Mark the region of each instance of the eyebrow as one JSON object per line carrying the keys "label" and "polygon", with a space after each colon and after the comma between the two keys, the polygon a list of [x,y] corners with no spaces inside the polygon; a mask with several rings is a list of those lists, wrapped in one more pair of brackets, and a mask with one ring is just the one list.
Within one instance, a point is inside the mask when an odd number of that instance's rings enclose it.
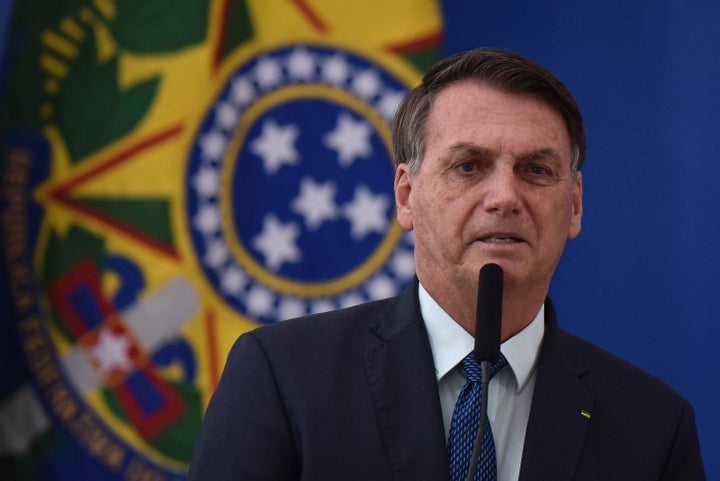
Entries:
{"label": "eyebrow", "polygon": [[561,158],[560,154],[554,149],[539,149],[531,152],[523,153],[517,156],[517,160],[528,161],[536,161],[547,160],[555,162],[560,162]]}
{"label": "eyebrow", "polygon": [[[447,153],[444,157],[448,159],[459,156],[465,156],[474,158],[490,160],[495,158],[499,155],[495,150],[466,142],[458,142],[450,147]],[[516,156],[516,159],[522,161],[543,161],[561,162],[561,155],[555,150],[550,148],[543,148],[533,151],[522,153]]]}
{"label": "eyebrow", "polygon": [[459,156],[474,157],[472,158],[492,159],[497,157],[498,153],[492,149],[491,149],[466,142],[459,142],[449,147],[447,154],[443,157],[450,158]]}

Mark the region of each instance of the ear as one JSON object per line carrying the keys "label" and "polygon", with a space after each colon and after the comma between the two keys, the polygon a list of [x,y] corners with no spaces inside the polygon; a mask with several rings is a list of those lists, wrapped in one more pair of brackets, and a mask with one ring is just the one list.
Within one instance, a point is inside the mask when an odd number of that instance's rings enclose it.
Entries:
{"label": "ear", "polygon": [[583,208],[582,197],[583,197],[582,178],[582,172],[577,172],[574,184],[572,197],[573,209],[568,235],[568,239],[573,239],[579,235],[581,228],[581,224]]}
{"label": "ear", "polygon": [[403,230],[410,231],[413,229],[412,216],[412,212],[410,204],[410,199],[412,183],[412,178],[407,164],[403,163],[396,168],[394,187],[397,220]]}

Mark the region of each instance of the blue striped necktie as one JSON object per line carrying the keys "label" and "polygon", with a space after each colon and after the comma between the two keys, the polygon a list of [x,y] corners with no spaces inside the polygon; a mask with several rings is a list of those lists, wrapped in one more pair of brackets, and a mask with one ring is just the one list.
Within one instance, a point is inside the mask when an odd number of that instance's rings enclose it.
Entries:
{"label": "blue striped necktie", "polygon": [[[467,475],[477,431],[480,423],[482,380],[481,366],[476,362],[471,352],[463,361],[467,380],[458,397],[453,413],[448,444],[448,452],[450,468],[450,481],[464,481]],[[488,422],[484,435],[478,468],[474,481],[497,481],[497,465],[495,448],[491,429]],[[507,365],[507,361],[502,354],[493,366],[491,372],[491,379],[498,372]]]}

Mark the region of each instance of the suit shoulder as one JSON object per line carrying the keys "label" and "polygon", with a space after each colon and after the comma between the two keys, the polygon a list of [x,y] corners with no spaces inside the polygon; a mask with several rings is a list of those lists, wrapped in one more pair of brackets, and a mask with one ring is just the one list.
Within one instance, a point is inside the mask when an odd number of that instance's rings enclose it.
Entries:
{"label": "suit shoulder", "polygon": [[688,401],[669,385],[654,375],[622,358],[590,342],[565,331],[560,331],[567,346],[575,352],[575,358],[586,365],[578,367],[585,371],[581,377],[585,383],[612,394],[621,397],[630,397],[656,403],[663,400],[674,405],[689,405]]}
{"label": "suit shoulder", "polygon": [[313,314],[268,325],[264,325],[242,335],[236,342],[236,347],[254,345],[273,359],[330,358],[353,352],[360,352],[374,339],[373,326],[382,315],[383,311],[393,304],[395,298],[390,298],[323,313]]}
{"label": "suit shoulder", "polygon": [[335,331],[348,331],[367,328],[375,318],[395,298],[388,298],[331,311],[303,316],[260,327],[250,332],[260,338],[280,336],[292,336],[300,334],[307,335],[313,335]]}

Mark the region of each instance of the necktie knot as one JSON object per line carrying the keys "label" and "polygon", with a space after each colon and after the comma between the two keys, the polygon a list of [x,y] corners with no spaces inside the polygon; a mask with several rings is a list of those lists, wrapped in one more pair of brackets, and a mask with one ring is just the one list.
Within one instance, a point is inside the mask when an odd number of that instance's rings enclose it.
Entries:
{"label": "necktie knot", "polygon": [[[471,382],[482,382],[482,372],[480,364],[477,363],[472,353],[463,359],[463,366],[465,370],[467,380]],[[500,356],[496,362],[491,368],[490,379],[508,364],[507,360],[504,355],[500,354]]]}

